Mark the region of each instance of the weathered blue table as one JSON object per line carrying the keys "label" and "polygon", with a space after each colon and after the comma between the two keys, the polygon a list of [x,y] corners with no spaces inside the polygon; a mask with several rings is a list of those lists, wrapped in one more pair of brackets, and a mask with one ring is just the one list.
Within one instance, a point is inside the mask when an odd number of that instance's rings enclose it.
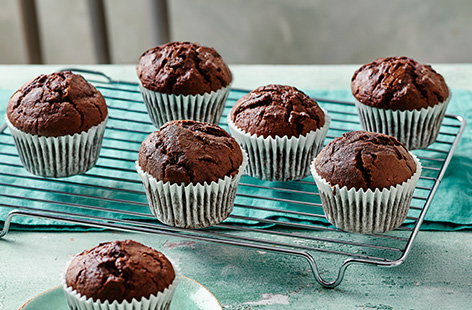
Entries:
{"label": "weathered blue table", "polygon": [[[11,232],[0,243],[0,309],[16,309],[32,296],[59,284],[59,276],[71,255],[104,241],[119,239],[134,239],[164,251],[179,263],[184,274],[200,282],[210,289],[227,309],[458,309],[470,308],[472,297],[472,251],[470,231],[454,232],[439,232],[421,231],[409,259],[401,266],[389,269],[357,265],[349,268],[343,283],[335,290],[323,289],[315,282],[308,266],[301,259],[258,251],[228,247],[161,236],[115,232],[88,232],[82,233],[60,232]],[[272,83],[290,84],[305,89],[348,89],[352,72],[357,66],[240,66],[231,66],[235,76],[234,87],[251,89],[263,84]],[[0,88],[13,89],[40,73],[49,73],[65,66],[0,66]],[[444,75],[450,87],[472,90],[472,65],[436,65],[437,69]],[[135,80],[134,66],[113,66],[83,66],[90,69],[102,71],[117,79],[126,80]]]}

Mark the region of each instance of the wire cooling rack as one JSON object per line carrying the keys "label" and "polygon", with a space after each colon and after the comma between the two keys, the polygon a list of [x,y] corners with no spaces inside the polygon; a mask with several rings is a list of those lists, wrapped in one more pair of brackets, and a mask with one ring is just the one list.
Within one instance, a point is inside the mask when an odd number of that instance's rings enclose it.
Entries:
{"label": "wire cooling rack", "polygon": [[[451,159],[465,126],[463,118],[452,115],[446,115],[436,142],[425,150],[414,151],[423,164],[423,172],[415,192],[408,216],[403,226],[390,233],[365,235],[346,233],[330,225],[325,219],[316,187],[311,177],[300,181],[284,182],[262,182],[246,175],[242,178],[235,203],[234,211],[228,220],[209,229],[189,230],[165,226],[159,223],[149,211],[143,188],[134,168],[138,148],[145,136],[155,129],[149,120],[136,83],[116,81],[102,73],[93,71],[72,69],[82,74],[104,94],[109,108],[109,119],[100,158],[95,168],[83,175],[62,179],[49,179],[31,175],[22,167],[11,136],[4,124],[0,129],[1,160],[0,165],[0,211],[10,210],[6,215],[0,237],[7,234],[12,223],[28,224],[28,219],[35,218],[35,222],[43,220],[45,224],[65,225],[64,223],[117,230],[167,235],[290,255],[306,259],[316,280],[325,287],[336,287],[343,280],[346,268],[351,264],[360,263],[382,266],[396,266],[404,262],[408,255],[430,204]],[[317,98],[320,105],[330,113],[332,120],[326,143],[345,132],[360,129],[358,117],[353,103]],[[322,254],[339,260],[331,280],[326,280],[323,270],[319,267],[321,260],[333,265],[336,259],[325,260]],[[221,125],[226,128],[226,114],[235,101],[248,91],[233,89],[227,102]]]}

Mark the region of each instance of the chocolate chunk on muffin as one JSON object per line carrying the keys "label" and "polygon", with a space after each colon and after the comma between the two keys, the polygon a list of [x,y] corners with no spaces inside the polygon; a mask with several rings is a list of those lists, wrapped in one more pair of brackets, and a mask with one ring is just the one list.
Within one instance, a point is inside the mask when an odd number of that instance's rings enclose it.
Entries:
{"label": "chocolate chunk on muffin", "polygon": [[201,46],[200,44],[188,42],[171,42],[148,50],[142,54],[137,67],[137,73],[142,85],[147,89],[163,93],[183,95],[193,95],[207,93],[214,91],[227,86],[231,83],[232,77],[231,71],[217,51],[210,47]]}
{"label": "chocolate chunk on muffin", "polygon": [[315,101],[296,88],[291,86],[273,84],[260,87],[252,91],[240,99],[232,109],[230,116],[234,124],[239,128],[251,134],[266,137],[286,136],[291,137],[297,137],[308,133],[322,127],[325,122],[325,117],[324,113]]}
{"label": "chocolate chunk on muffin", "polygon": [[40,136],[55,137],[84,132],[104,121],[107,116],[107,107],[104,99],[100,92],[80,75],[66,71],[39,76],[22,87],[13,94],[9,101],[7,109],[7,116],[12,125],[23,132]]}
{"label": "chocolate chunk on muffin", "polygon": [[315,168],[319,175],[332,185],[345,186],[349,188],[364,189],[388,188],[407,181],[416,172],[416,165],[413,158],[402,144],[395,138],[387,135],[362,131],[355,131],[346,133],[330,142],[318,155]]}
{"label": "chocolate chunk on muffin", "polygon": [[408,57],[388,57],[386,58],[380,58],[368,64],[364,65],[355,72],[352,78],[352,92],[356,99],[362,103],[371,106],[385,109],[402,110],[416,110],[433,106],[446,100],[450,94],[444,78],[429,65],[422,64]]}
{"label": "chocolate chunk on muffin", "polygon": [[227,176],[233,176],[237,174],[242,163],[242,152],[235,139],[220,127],[211,124],[187,120],[181,121],[170,121],[159,130],[149,135],[140,148],[138,163],[142,169],[157,179],[165,182],[191,184],[216,181]]}
{"label": "chocolate chunk on muffin", "polygon": [[172,284],[176,276],[175,271],[170,261],[160,252],[132,240],[102,243],[75,256],[67,268],[65,276],[67,286],[71,288],[81,295],[103,303],[107,301],[130,302],[134,299],[140,300],[162,292]]}

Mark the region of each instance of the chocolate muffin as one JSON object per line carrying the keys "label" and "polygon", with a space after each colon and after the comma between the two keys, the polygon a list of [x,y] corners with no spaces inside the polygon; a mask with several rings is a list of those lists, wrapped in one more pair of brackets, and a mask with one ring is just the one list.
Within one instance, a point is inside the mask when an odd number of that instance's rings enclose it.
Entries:
{"label": "chocolate muffin", "polygon": [[443,77],[435,71],[428,65],[421,64],[408,57],[389,57],[387,58],[380,58],[359,68],[353,75],[351,86],[363,128],[368,131],[384,133],[395,137],[409,149],[425,148],[436,140],[450,97],[450,93]]}
{"label": "chocolate muffin", "polygon": [[[86,299],[92,298],[93,302],[105,303],[107,300],[110,304],[116,301],[120,303],[125,301],[129,303],[134,299],[139,302],[143,298],[149,299],[152,295],[157,299],[159,293],[166,295],[174,293],[171,287],[176,277],[176,273],[170,261],[160,252],[135,241],[126,240],[102,243],[75,256],[70,263],[66,271],[65,278],[66,287],[70,288],[74,291],[69,293],[70,298],[79,294],[86,297]],[[173,292],[163,292],[167,289]],[[172,297],[166,296],[167,300]]]}
{"label": "chocolate muffin", "polygon": [[153,124],[158,128],[167,122],[173,120],[193,120],[218,124],[224,109],[225,102],[230,90],[229,86],[232,80],[232,74],[220,55],[212,48],[189,42],[171,42],[148,50],[142,55],[137,66],[137,74],[140,81],[140,90],[149,115]]}
{"label": "chocolate muffin", "polygon": [[362,131],[355,131],[346,133],[330,142],[318,155],[313,162],[311,168],[314,179],[319,191],[324,211],[327,218],[334,226],[346,231],[361,233],[378,233],[390,231],[400,226],[406,218],[414,191],[421,172],[421,164],[415,156],[407,151],[403,144],[393,137],[384,134]]}
{"label": "chocolate muffin", "polygon": [[12,95],[7,106],[7,116],[12,125],[23,132],[40,136],[55,137],[69,135],[86,131],[104,121],[107,116],[107,107],[104,99],[100,92],[80,75],[66,71],[39,76],[23,86]]}
{"label": "chocolate muffin", "polygon": [[28,171],[36,175],[48,177],[65,177],[83,173],[92,168],[97,160],[100,152],[108,114],[106,103],[100,92],[80,75],[67,71],[38,76],[24,85],[12,95],[8,103],[6,121],[17,147],[22,163]]}
{"label": "chocolate muffin", "polygon": [[237,142],[222,129],[216,125],[188,120],[167,122],[159,131],[151,133],[143,143],[139,152],[136,168],[143,182],[152,213],[163,223],[173,226],[187,228],[200,228],[212,226],[226,219],[232,211],[238,183],[247,163],[247,156],[241,149]]}
{"label": "chocolate muffin", "polygon": [[257,88],[241,98],[232,109],[228,118],[228,124],[231,133],[242,147],[249,155],[249,174],[254,177],[265,180],[276,181],[299,180],[309,175],[311,161],[321,148],[329,127],[329,117],[318,105],[315,101],[295,87],[283,85],[268,85]]}
{"label": "chocolate muffin", "polygon": [[419,110],[423,108],[431,107],[445,101],[449,96],[449,91],[444,78],[429,65],[421,64],[410,58],[406,57],[389,57],[385,58],[380,58],[368,64],[364,65],[355,72],[352,78],[352,93],[358,101],[366,105],[384,109],[401,110]]}
{"label": "chocolate muffin", "polygon": [[137,73],[142,85],[147,89],[163,93],[182,95],[193,95],[207,93],[226,87],[231,83],[232,79],[231,71],[216,50],[210,47],[201,46],[200,44],[188,42],[173,42],[152,48],[143,53],[137,66]]}
{"label": "chocolate muffin", "polygon": [[297,137],[308,133],[322,127],[325,122],[325,117],[324,113],[315,101],[296,88],[291,86],[273,84],[260,87],[252,91],[240,99],[231,110],[230,116],[233,123],[239,128],[251,134],[256,134],[257,136],[270,137],[280,136]]}
{"label": "chocolate muffin", "polygon": [[319,175],[332,185],[339,185],[339,187],[345,187],[359,189],[379,189],[388,188],[404,182],[411,178],[416,170],[416,165],[413,158],[403,145],[395,138],[387,135],[362,131],[355,131],[346,133],[330,142],[318,155],[315,168]]}
{"label": "chocolate muffin", "polygon": [[185,120],[183,121],[171,121],[147,137],[140,148],[138,164],[144,170],[160,181],[181,184],[194,184],[208,182],[215,182],[227,176],[233,176],[237,174],[242,163],[243,157],[241,150],[235,139],[220,127],[211,124],[194,121]]}

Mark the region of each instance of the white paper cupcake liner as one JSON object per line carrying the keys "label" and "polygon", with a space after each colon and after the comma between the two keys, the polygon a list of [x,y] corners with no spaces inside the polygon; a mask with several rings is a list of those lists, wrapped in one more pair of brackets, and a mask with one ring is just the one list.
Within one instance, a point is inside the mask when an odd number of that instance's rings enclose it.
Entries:
{"label": "white paper cupcake liner", "polygon": [[276,181],[282,181],[302,179],[310,174],[310,165],[314,157],[319,153],[323,146],[323,143],[329,129],[330,119],[329,115],[323,110],[325,114],[325,123],[322,127],[303,136],[295,137],[264,137],[249,133],[237,127],[232,120],[228,117],[228,125],[231,134],[248,154],[249,158],[248,173],[252,176],[263,180]]}
{"label": "white paper cupcake liner", "polygon": [[92,298],[87,298],[86,296],[82,295],[72,288],[67,286],[65,279],[65,275],[62,276],[62,284],[68,304],[70,310],[165,310],[169,309],[177,286],[180,279],[180,272],[178,267],[171,261],[175,274],[175,278],[171,284],[163,291],[153,294],[146,298],[144,297],[139,300],[134,299],[130,302],[125,300],[121,302],[115,301],[111,302],[107,300],[103,302],[99,300],[94,301]]}
{"label": "white paper cupcake liner", "polygon": [[154,125],[159,128],[168,121],[175,120],[193,120],[216,124],[218,124],[224,109],[225,103],[230,91],[230,86],[225,87],[209,93],[193,95],[178,95],[162,93],[150,90],[140,85],[140,90],[149,115]]}
{"label": "white paper cupcake liner", "polygon": [[233,177],[227,176],[215,182],[199,184],[194,185],[190,184],[186,185],[159,181],[142,169],[136,161],[136,169],[142,180],[145,188],[147,197],[152,213],[156,216],[158,220],[165,224],[176,227],[189,228],[199,228],[208,227],[219,223],[226,219],[232,211],[237,188],[241,175],[243,174],[247,164],[247,155],[242,149],[243,157],[243,161],[237,174]]}
{"label": "white paper cupcake liner", "polygon": [[400,110],[381,109],[363,104],[358,101],[355,102],[360,118],[363,129],[369,131],[387,134],[393,136],[403,143],[409,150],[425,148],[434,142],[436,139],[450,99],[450,95],[447,100],[434,106],[417,110],[400,111]]}
{"label": "white paper cupcake liner", "polygon": [[83,173],[94,166],[99,156],[107,120],[81,133],[57,137],[47,137],[26,133],[14,127],[6,116],[6,122],[13,137],[21,160],[24,166],[30,173],[41,176],[58,178],[70,176]]}
{"label": "white paper cupcake liner", "polygon": [[401,225],[406,218],[415,188],[417,182],[421,174],[422,169],[421,164],[417,157],[411,153],[418,168],[411,178],[401,184],[388,188],[371,190],[367,190],[343,187],[340,188],[339,185],[332,186],[316,172],[315,166],[316,158],[311,166],[312,173],[320,194],[324,211],[328,221],[337,227],[345,231],[368,234],[369,233],[381,233],[393,230]]}

